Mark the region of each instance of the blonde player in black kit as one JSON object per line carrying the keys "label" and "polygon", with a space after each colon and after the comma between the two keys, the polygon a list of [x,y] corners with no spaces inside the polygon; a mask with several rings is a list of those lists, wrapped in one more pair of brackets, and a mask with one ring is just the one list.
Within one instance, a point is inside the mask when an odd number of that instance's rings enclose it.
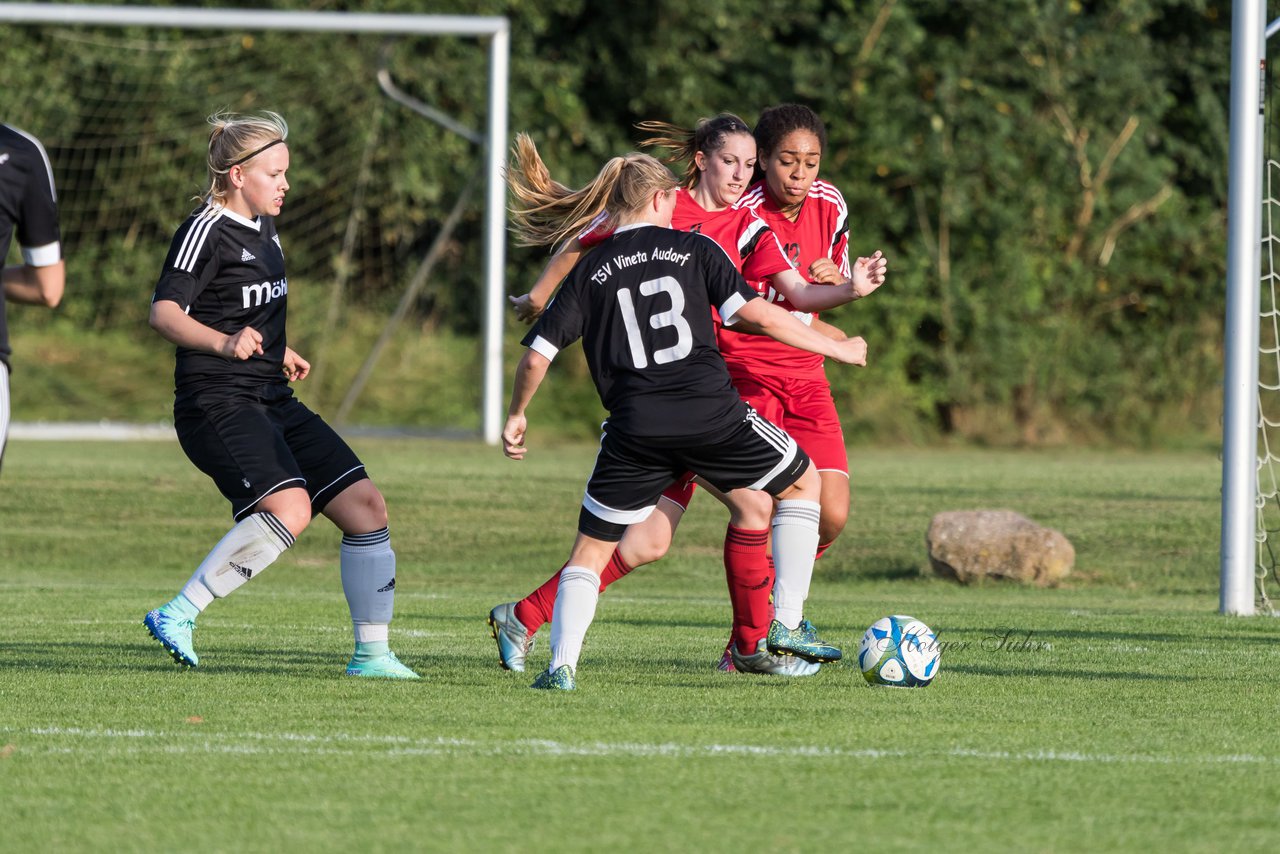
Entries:
{"label": "blonde player in black kit", "polygon": [[521,177],[521,168],[546,169],[539,159],[516,161],[508,178],[517,195],[516,224],[526,242],[557,246],[604,210],[616,226],[615,232],[579,261],[553,301],[522,342],[529,348],[518,365],[503,438],[505,455],[518,461],[526,455],[527,409],[557,352],[581,338],[591,375],[608,414],[594,470],[587,483],[572,553],[561,575],[552,618],[550,667],[533,682],[534,689],[573,690],[581,647],[596,608],[601,573],[628,525],[643,521],[652,512],[662,491],[684,472],[692,471],[721,490],[764,503],[779,499],[772,526],[776,571],[775,616],[766,638],[769,652],[821,662],[840,659],[842,651],[820,639],[804,615],[818,534],[820,478],[802,449],[782,430],[759,416],[735,392],[717,346],[711,308],[728,324],[742,323],[785,343],[850,364],[865,365],[866,343],[860,337],[835,342],[755,294],[717,243],[704,235],[670,230],[678,183],[667,168],[651,156],[634,153],[612,159],[588,187],[542,195]]}
{"label": "blonde player in black kit", "polygon": [[5,301],[53,307],[60,303],[65,283],[65,266],[62,255],[54,179],[48,158],[42,145],[34,136],[0,123],[0,265],[6,258],[15,227],[23,263],[3,268],[0,278],[0,463],[3,459],[9,424],[9,348]]}
{"label": "blonde player in black kit", "polygon": [[355,630],[355,652],[345,671],[350,676],[415,679],[419,676],[400,662],[387,646],[395,590],[395,554],[391,550],[385,501],[352,449],[319,417],[294,397],[288,382],[305,379],[311,365],[287,345],[285,331],[288,286],[283,251],[274,224],[288,190],[288,126],[278,114],[266,113],[259,117],[213,116],[208,151],[208,200],[185,221],[175,235],[153,297],[150,324],[163,337],[176,345],[174,421],[183,451],[231,503],[235,525],[207,555],[176,597],[147,614],[143,624],[181,666],[199,665],[191,638],[196,617],[217,598],[225,597],[262,572],[292,544],[316,514],[325,514],[343,533],[340,555],[341,578]]}

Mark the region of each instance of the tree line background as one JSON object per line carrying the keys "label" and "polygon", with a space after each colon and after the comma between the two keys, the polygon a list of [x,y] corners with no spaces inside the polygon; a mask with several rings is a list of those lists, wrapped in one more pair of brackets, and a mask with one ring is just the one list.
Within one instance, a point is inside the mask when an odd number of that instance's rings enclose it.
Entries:
{"label": "tree line background", "polygon": [[[882,249],[890,259],[890,282],[873,297],[829,313],[831,322],[870,341],[870,367],[829,371],[850,439],[929,441],[947,437],[993,443],[1118,442],[1139,445],[1215,441],[1221,407],[1231,3],[1222,0],[1130,0],[1119,2],[1000,0],[657,0],[639,5],[553,0],[422,3],[382,0],[376,3],[276,2],[273,8],[504,15],[511,20],[510,128],[532,134],[557,179],[581,186],[607,158],[635,147],[637,121],[658,118],[685,125],[726,110],[753,122],[765,105],[794,101],[812,106],[828,125],[821,176],[839,186],[849,204],[851,253]],[[473,39],[437,38],[397,44],[346,37],[316,49],[296,35],[263,33],[231,44],[226,69],[253,53],[280,58],[282,76],[309,82],[310,101],[287,116],[296,130],[295,169],[315,200],[359,198],[361,229],[357,257],[377,259],[345,279],[345,312],[385,315],[404,283],[379,271],[416,266],[481,155],[474,145],[384,105],[363,68],[389,62],[401,90],[477,129],[485,125],[486,60]],[[164,248],[202,174],[202,138],[187,129],[182,173],[149,176],[179,189],[128,222],[111,213],[95,246],[68,246],[71,263],[97,284],[49,318],[21,309],[10,326],[87,331],[125,328],[146,339],[146,304]],[[0,32],[9,95],[0,95],[0,117],[47,137],[73,113],[66,102],[87,60],[53,59],[47,30],[12,26]],[[471,204],[414,309],[417,330],[464,340],[478,335],[480,205]],[[207,103],[178,50],[134,68],[111,69],[124,93],[141,73],[173,95],[128,124],[156,128],[166,122],[166,102]],[[527,290],[546,254],[511,247],[506,268],[509,293]],[[555,398],[564,418],[594,421],[594,400],[589,390]],[[334,336],[333,320],[298,308],[303,337]],[[82,127],[64,127],[53,158],[70,168]],[[266,94],[276,82],[259,73],[253,84]],[[262,3],[175,3],[262,8]],[[301,260],[291,254],[291,292]],[[395,174],[393,185],[379,186],[378,173]],[[384,145],[364,147],[374,129]],[[382,169],[383,157],[408,166]]]}

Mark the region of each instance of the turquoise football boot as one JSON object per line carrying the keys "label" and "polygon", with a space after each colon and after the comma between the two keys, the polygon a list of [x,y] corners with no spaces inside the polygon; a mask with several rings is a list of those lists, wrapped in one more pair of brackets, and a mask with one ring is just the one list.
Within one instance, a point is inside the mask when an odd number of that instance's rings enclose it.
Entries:
{"label": "turquoise football boot", "polygon": [[566,664],[557,668],[554,672],[548,671],[541,672],[530,687],[536,689],[571,691],[576,687],[574,672],[570,666]]}
{"label": "turquoise football boot", "polygon": [[842,659],[842,650],[818,638],[816,628],[806,619],[802,619],[797,629],[789,629],[776,619],[771,624],[766,639],[768,652],[778,655],[798,657],[810,662],[818,663],[836,661]]}
{"label": "turquoise football boot", "polygon": [[345,675],[372,678],[418,680],[420,676],[398,660],[395,654],[385,647],[385,644],[357,644],[356,653],[346,667]]}
{"label": "turquoise football boot", "polygon": [[194,620],[184,616],[177,615],[166,605],[148,612],[144,619],[144,625],[152,637],[161,643],[164,648],[180,666],[194,668],[198,666],[198,657],[193,647]]}

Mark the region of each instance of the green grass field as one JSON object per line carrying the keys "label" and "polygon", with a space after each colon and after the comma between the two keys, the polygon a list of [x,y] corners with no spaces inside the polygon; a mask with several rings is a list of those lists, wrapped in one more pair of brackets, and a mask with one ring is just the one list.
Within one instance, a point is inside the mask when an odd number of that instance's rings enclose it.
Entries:
{"label": "green grass field", "polygon": [[[946,645],[940,678],[924,691],[870,689],[851,665],[826,666],[815,679],[785,680],[715,673],[730,618],[719,556],[725,513],[705,495],[696,500],[668,560],[637,572],[602,597],[572,695],[530,691],[531,674],[500,671],[484,618],[491,605],[523,595],[565,559],[594,446],[548,444],[534,432],[530,460],[516,465],[482,444],[419,440],[354,440],[390,503],[399,574],[393,648],[425,677],[418,683],[367,683],[340,676],[352,640],[337,570],[338,532],[322,519],[265,575],[203,615],[196,635],[201,670],[180,672],[140,626],[144,612],[172,595],[230,521],[224,503],[173,443],[11,443],[0,484],[0,848],[6,851],[591,851],[1264,851],[1280,846],[1280,734],[1277,723],[1280,624],[1271,618],[1231,619],[1217,616],[1218,461],[1208,454],[854,449],[854,519],[816,571],[808,616],[850,653],[866,625],[886,613],[910,613],[932,625]],[[923,533],[936,511],[1009,507],[1063,531],[1077,547],[1076,573],[1058,590],[957,586],[928,576]],[[545,631],[530,667],[546,663]]]}

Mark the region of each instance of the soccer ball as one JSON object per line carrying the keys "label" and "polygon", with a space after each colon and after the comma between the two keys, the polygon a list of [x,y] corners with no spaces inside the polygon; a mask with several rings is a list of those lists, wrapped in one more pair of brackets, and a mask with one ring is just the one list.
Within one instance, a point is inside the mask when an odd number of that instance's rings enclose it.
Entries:
{"label": "soccer ball", "polygon": [[858,665],[867,681],[872,685],[902,687],[925,687],[937,676],[941,651],[935,633],[923,623],[910,616],[894,615],[880,618],[866,630],[859,645]]}

